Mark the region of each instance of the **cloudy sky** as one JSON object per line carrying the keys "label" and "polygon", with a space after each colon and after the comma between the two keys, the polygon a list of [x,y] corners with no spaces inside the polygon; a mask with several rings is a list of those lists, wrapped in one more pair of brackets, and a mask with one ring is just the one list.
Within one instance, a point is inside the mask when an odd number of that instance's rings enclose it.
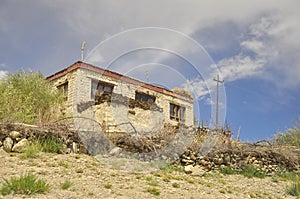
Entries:
{"label": "cloudy sky", "polygon": [[214,122],[215,92],[216,83],[214,79],[218,73],[223,82],[220,88],[220,121],[226,120],[236,134],[239,128],[242,140],[251,141],[269,138],[276,132],[294,125],[300,113],[300,21],[300,2],[296,0],[277,1],[269,0],[188,1],[166,0],[162,2],[137,0],[118,1],[40,0],[19,1],[15,0],[0,0],[0,79],[5,73],[29,68],[35,71],[41,71],[46,77],[81,59],[81,42],[86,41],[84,61],[166,87],[180,86],[191,90],[194,96],[197,118],[205,123]]}

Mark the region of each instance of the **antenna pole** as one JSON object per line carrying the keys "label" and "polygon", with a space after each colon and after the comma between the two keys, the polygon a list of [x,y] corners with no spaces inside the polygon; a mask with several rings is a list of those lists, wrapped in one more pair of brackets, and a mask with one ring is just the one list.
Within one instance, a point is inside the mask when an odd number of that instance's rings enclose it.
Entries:
{"label": "antenna pole", "polygon": [[81,51],[81,61],[83,61],[84,57],[84,50],[86,41],[85,40],[82,42]]}
{"label": "antenna pole", "polygon": [[219,78],[219,75],[217,75],[217,78],[213,80],[217,82],[217,86],[216,101],[216,129],[218,129],[218,108],[219,94],[219,83],[223,83],[224,81],[223,79],[222,82]]}
{"label": "antenna pole", "polygon": [[149,72],[147,68],[146,73],[146,81],[149,82]]}

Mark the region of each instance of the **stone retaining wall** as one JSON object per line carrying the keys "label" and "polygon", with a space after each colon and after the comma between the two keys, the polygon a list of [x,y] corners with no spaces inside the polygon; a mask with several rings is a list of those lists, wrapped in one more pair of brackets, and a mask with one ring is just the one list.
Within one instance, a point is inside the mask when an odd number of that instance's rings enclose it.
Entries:
{"label": "stone retaining wall", "polygon": [[61,153],[88,153],[84,146],[82,144],[78,135],[77,131],[71,131],[65,126],[39,126],[24,124],[5,124],[1,123],[0,126],[0,146],[7,152],[23,152],[28,144],[35,140],[39,138],[54,138],[62,142],[63,146]]}

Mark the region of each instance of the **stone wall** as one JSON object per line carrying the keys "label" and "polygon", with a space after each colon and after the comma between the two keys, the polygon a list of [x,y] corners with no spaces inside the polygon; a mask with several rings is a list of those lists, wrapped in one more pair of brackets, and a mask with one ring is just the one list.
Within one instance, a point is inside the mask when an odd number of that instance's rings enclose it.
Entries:
{"label": "stone wall", "polygon": [[79,137],[78,132],[74,131],[70,131],[66,126],[59,126],[55,125],[49,126],[39,126],[24,124],[12,124],[0,123],[0,149],[1,147],[7,152],[24,152],[26,146],[39,138],[48,139],[46,138],[56,139],[62,143],[62,149],[59,153],[83,153],[87,154],[88,152],[82,143]]}
{"label": "stone wall", "polygon": [[[188,100],[184,100],[173,96],[172,95],[158,92],[143,87],[143,85],[139,85],[126,82],[121,79],[115,79],[111,77],[102,75],[96,72],[87,69],[79,68],[53,81],[55,87],[67,82],[69,86],[68,99],[66,103],[66,109],[68,113],[75,117],[87,117],[98,121],[103,127],[108,125],[112,126],[130,122],[131,126],[122,125],[119,129],[110,128],[110,131],[120,131],[127,132],[132,130],[132,124],[138,131],[143,132],[156,131],[163,127],[163,123],[167,122],[177,126],[177,122],[170,119],[170,103],[177,104],[186,108],[185,117],[185,125],[192,126],[194,121],[193,108],[193,103]],[[116,103],[104,103],[91,107],[86,108],[82,111],[78,111],[78,105],[90,103],[90,106],[92,106],[91,102],[95,99],[91,99],[91,80],[98,80],[115,85],[113,90],[113,100],[117,100],[114,97],[115,96],[121,95],[129,100],[135,99],[135,93],[136,91],[149,94],[156,97],[155,105],[160,108],[161,111],[152,110],[146,110],[140,107],[129,107],[128,104]],[[88,121],[83,128],[88,129]],[[78,120],[78,123],[82,124],[82,121]]]}
{"label": "stone wall", "polygon": [[296,147],[274,145],[274,146],[267,142],[258,144],[242,143],[230,139],[226,142],[222,141],[225,137],[221,136],[218,143],[206,154],[202,155],[198,150],[201,145],[200,143],[197,148],[191,148],[185,151],[177,162],[179,164],[184,166],[187,172],[199,171],[200,170],[204,172],[212,170],[218,170],[229,167],[237,172],[248,166],[254,167],[259,171],[268,175],[270,175],[284,171],[299,171],[300,167],[300,149]]}
{"label": "stone wall", "polygon": [[[22,124],[14,124],[0,123],[0,147],[7,152],[24,152],[27,145],[39,138],[55,138],[63,143],[63,147],[60,153],[84,153],[94,155],[103,153],[115,156],[114,151],[118,148],[119,157],[123,157],[122,155],[129,153],[134,152],[136,158],[142,161],[147,161],[151,160],[153,154],[158,154],[161,159],[165,160],[168,158],[178,164],[183,165],[187,173],[202,174],[211,170],[219,170],[225,167],[229,167],[238,171],[248,165],[255,167],[260,171],[271,175],[274,173],[286,170],[292,171],[300,169],[300,149],[295,147],[281,146],[273,146],[268,143],[260,143],[256,144],[242,143],[232,140],[230,132],[224,131],[216,131],[204,128],[198,129],[186,127],[187,133],[195,137],[191,137],[194,141],[182,151],[178,154],[176,150],[165,151],[165,147],[169,145],[180,131],[178,131],[178,126],[165,125],[162,131],[146,136],[141,137],[123,133],[107,133],[105,134],[100,131],[79,131],[71,130],[70,126],[60,124],[44,126],[38,126]],[[212,147],[206,154],[202,149],[206,148],[205,140],[214,133],[218,134]],[[168,157],[165,152],[170,152]]]}

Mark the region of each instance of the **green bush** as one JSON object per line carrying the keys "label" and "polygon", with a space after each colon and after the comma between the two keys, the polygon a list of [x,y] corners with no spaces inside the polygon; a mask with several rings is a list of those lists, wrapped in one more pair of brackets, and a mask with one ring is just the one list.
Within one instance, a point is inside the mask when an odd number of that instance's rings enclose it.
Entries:
{"label": "green bush", "polygon": [[225,174],[223,175],[228,175],[237,174],[237,170],[236,172],[232,167],[228,166],[224,167],[220,169],[220,173]]}
{"label": "green bush", "polygon": [[103,186],[107,189],[111,189],[112,188],[112,184],[108,183],[107,183]]}
{"label": "green bush", "polygon": [[180,184],[176,183],[175,181],[173,184],[172,182],[172,186],[175,188],[180,188]]}
{"label": "green bush", "polygon": [[299,127],[300,121],[300,117],[298,120],[298,124],[296,125],[292,128],[286,130],[286,132],[280,132],[275,135],[274,139],[275,143],[283,145],[286,145],[300,147],[300,125]]}
{"label": "green bush", "polygon": [[153,195],[158,196],[160,195],[160,189],[153,187],[148,187],[146,190],[146,192],[148,192]]}
{"label": "green bush", "polygon": [[63,96],[62,92],[55,91],[50,84],[46,82],[41,73],[37,72],[25,72],[23,69],[14,74],[10,74],[6,77],[0,80],[0,121],[16,122],[32,124],[46,122],[50,121],[51,117],[56,117],[55,119],[59,117],[59,109],[62,105],[63,100]]}
{"label": "green bush", "polygon": [[27,146],[24,152],[21,156],[21,158],[34,158],[38,157],[40,152],[53,153],[60,153],[63,147],[63,142],[55,138],[47,137],[49,138],[39,137],[39,138],[28,145]]}
{"label": "green bush", "polygon": [[33,142],[26,146],[26,148],[24,152],[21,157],[26,158],[35,158],[39,156],[39,154],[42,150],[42,146],[39,142],[35,141],[36,142]]}
{"label": "green bush", "polygon": [[65,180],[60,186],[61,188],[65,190],[71,187],[73,184],[71,181],[67,180]]}
{"label": "green bush", "polygon": [[183,167],[179,165],[173,165],[171,164],[166,166],[162,168],[161,169],[161,170],[167,173],[171,173],[176,171],[177,172],[184,172],[184,167]]}
{"label": "green bush", "polygon": [[246,165],[242,170],[240,173],[241,174],[246,177],[251,178],[255,177],[260,178],[265,178],[266,175],[264,175],[266,174],[260,171],[256,168],[255,167],[250,165]]}
{"label": "green bush", "polygon": [[1,189],[0,188],[0,193],[3,195],[7,195],[12,193],[15,194],[20,194],[31,195],[37,193],[43,193],[49,190],[50,186],[50,185],[45,182],[45,181],[41,179],[37,179],[37,177],[33,174],[29,173],[18,178],[16,177],[11,177],[9,180],[5,179]]}
{"label": "green bush", "polygon": [[286,192],[290,195],[295,196],[300,196],[300,178],[299,178],[295,180],[294,180],[291,185],[287,188]]}
{"label": "green bush", "polygon": [[298,179],[299,178],[300,180],[300,174],[299,172],[289,171],[285,171],[283,172],[278,172],[277,175],[280,179],[281,180],[285,181],[289,180],[290,181],[294,181]]}
{"label": "green bush", "polygon": [[39,137],[37,141],[42,146],[42,150],[43,152],[52,153],[58,153],[62,150],[63,146],[63,145],[62,141],[59,140],[55,138],[51,137],[43,138],[45,137]]}

